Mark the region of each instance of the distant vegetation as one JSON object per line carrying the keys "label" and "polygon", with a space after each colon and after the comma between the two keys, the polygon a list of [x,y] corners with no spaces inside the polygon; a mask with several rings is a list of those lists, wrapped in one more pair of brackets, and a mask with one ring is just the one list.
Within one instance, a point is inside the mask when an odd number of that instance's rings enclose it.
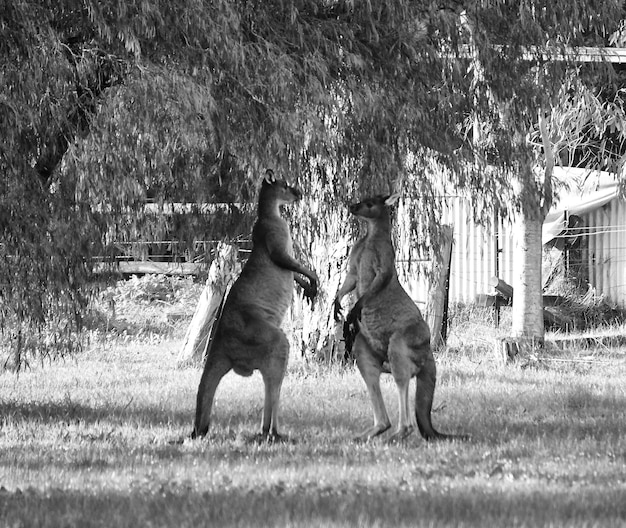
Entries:
{"label": "distant vegetation", "polygon": [[[204,285],[188,277],[170,277],[163,275],[144,275],[117,282],[103,288],[92,304],[87,326],[92,339],[99,337],[118,340],[137,344],[158,343],[166,339],[182,338],[192,317],[199,296]],[[620,334],[626,321],[626,313],[604,299],[584,292],[565,282],[553,285],[551,293],[559,293],[564,299],[558,310],[576,323],[571,326],[571,338],[581,335],[593,335]],[[493,309],[458,303],[449,307],[448,320],[449,346],[456,348],[460,346],[489,352],[496,337],[508,335],[511,323],[510,307],[501,307],[501,320],[499,328],[494,328]],[[546,335],[548,349],[558,339],[565,335],[561,329]],[[320,318],[325,314],[313,313]],[[315,358],[311,352],[309,359]],[[300,354],[292,353],[294,358]],[[298,326],[297,320],[292,326]]]}

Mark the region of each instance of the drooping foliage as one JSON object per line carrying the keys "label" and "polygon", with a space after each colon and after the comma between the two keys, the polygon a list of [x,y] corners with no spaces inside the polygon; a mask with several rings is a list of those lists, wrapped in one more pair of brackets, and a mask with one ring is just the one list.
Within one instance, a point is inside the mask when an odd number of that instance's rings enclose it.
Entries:
{"label": "drooping foliage", "polygon": [[[353,196],[401,188],[411,200],[413,243],[427,244],[436,239],[438,202],[442,179],[481,195],[483,201],[504,202],[509,187],[506,172],[484,170],[485,165],[512,165],[528,147],[523,139],[539,108],[554,101],[572,61],[550,62],[541,48],[599,44],[618,28],[622,2],[546,1],[519,2],[372,0],[363,3],[340,0],[111,0],[0,0],[0,124],[2,128],[0,200],[0,315],[8,340],[16,350],[57,351],[57,345],[69,342],[79,327],[95,256],[115,255],[115,242],[156,239],[171,234],[186,243],[249,232],[250,217],[241,205],[254,199],[258,176],[268,166],[292,176],[310,197],[297,211],[300,244],[343,236],[352,229],[342,204]],[[225,214],[147,216],[146,201],[161,205],[172,202],[231,203]],[[523,57],[533,45],[539,47],[533,61]]]}
{"label": "drooping foliage", "polygon": [[612,66],[600,60],[590,61],[588,49],[618,44],[622,31],[620,20],[625,16],[623,2],[475,2],[462,19],[467,32],[472,58],[471,72],[473,76],[472,95],[476,100],[472,118],[475,124],[474,145],[479,157],[516,175],[521,181],[522,190],[506,199],[516,209],[534,208],[539,203],[546,203],[548,207],[552,199],[550,185],[531,168],[543,165],[547,154],[539,130],[540,117],[549,119],[549,139],[558,162],[573,163],[572,155],[589,167],[616,169],[615,162],[623,156],[624,135],[616,134],[613,139],[612,163],[607,166],[607,152],[602,146],[608,139],[608,120],[619,121],[620,96],[614,97],[624,76]]}

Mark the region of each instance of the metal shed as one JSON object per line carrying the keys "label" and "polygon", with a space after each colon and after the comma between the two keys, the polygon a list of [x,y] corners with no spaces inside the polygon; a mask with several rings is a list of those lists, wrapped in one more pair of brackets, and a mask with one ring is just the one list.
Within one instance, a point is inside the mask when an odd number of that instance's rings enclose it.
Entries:
{"label": "metal shed", "polygon": [[[567,241],[577,241],[578,250],[568,265],[576,266],[595,293],[622,308],[626,308],[626,200],[618,196],[618,182],[610,173],[568,168],[555,168],[556,200],[543,226],[543,239],[544,247],[561,244],[562,251],[568,251]],[[479,294],[492,293],[493,289],[489,282],[492,277],[496,276],[511,284],[513,276],[513,225],[501,220],[483,226],[475,224],[469,199],[457,196],[446,197],[442,223],[452,225],[454,240],[451,260],[449,302],[473,303]],[[419,302],[425,296],[421,287],[415,297]],[[574,226],[570,220],[574,217],[578,218]]]}

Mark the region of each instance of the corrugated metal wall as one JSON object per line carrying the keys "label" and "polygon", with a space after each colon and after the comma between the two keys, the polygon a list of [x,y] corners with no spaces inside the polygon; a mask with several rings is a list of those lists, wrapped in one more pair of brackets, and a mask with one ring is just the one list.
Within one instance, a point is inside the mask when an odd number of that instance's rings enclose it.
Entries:
{"label": "corrugated metal wall", "polygon": [[[450,276],[450,302],[462,302],[469,303],[474,302],[477,294],[493,293],[493,288],[489,286],[489,279],[493,276],[497,276],[510,283],[512,279],[512,264],[513,260],[512,251],[511,228],[499,221],[496,230],[492,221],[487,225],[478,225],[472,220],[474,216],[469,201],[460,197],[452,197],[446,200],[443,222],[453,227],[454,240]],[[496,250],[498,260],[496,264]]]}
{"label": "corrugated metal wall", "polygon": [[[497,230],[493,226],[493,222],[482,227],[474,222],[469,200],[459,197],[449,197],[446,201],[442,222],[452,226],[454,239],[451,263],[449,302],[473,303],[478,294],[493,294],[494,290],[489,284],[490,277],[497,276],[511,285],[513,277],[513,229],[509,223],[499,220]],[[592,213],[583,216],[585,227],[582,232],[587,236],[583,246],[582,258],[585,262],[587,279],[599,295],[604,295],[607,299],[621,307],[626,307],[626,201],[614,200],[608,204]],[[407,287],[418,304],[425,304],[428,297],[427,285],[423,279],[408,274]],[[496,265],[496,239],[497,237],[498,260]]]}
{"label": "corrugated metal wall", "polygon": [[594,287],[597,295],[601,295],[621,307],[626,307],[626,202],[622,200],[613,200],[604,206],[583,216],[587,240],[585,257],[587,266],[589,283]]}

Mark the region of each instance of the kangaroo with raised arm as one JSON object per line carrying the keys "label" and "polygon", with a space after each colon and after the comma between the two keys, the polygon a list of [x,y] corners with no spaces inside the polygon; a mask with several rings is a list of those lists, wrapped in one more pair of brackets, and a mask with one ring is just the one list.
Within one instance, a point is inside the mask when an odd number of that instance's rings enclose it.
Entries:
{"label": "kangaroo with raised arm", "polygon": [[334,302],[334,319],[339,320],[341,312],[341,299],[356,288],[357,300],[346,319],[349,324],[358,324],[358,331],[353,344],[357,365],[367,387],[373,407],[374,424],[358,436],[356,440],[369,440],[387,431],[391,425],[384,403],[380,387],[380,373],[389,371],[393,376],[397,386],[399,398],[399,420],[397,428],[389,440],[400,440],[410,435],[414,428],[409,412],[409,385],[412,377],[416,377],[415,416],[420,433],[427,440],[466,437],[446,435],[436,431],[432,424],[431,414],[436,378],[436,366],[430,346],[430,331],[418,308],[398,281],[391,235],[389,208],[398,199],[399,194],[388,196],[376,196],[351,205],[350,212],[366,222],[367,234],[355,243],[351,252],[347,277],[337,293]]}
{"label": "kangaroo with raised arm", "polygon": [[239,276],[232,286],[225,301],[207,356],[197,395],[196,417],[192,438],[206,435],[209,428],[212,405],[218,384],[225,374],[231,370],[243,376],[250,376],[256,368],[261,372],[265,387],[265,397],[260,436],[265,439],[278,440],[278,415],[281,386],[285,374],[289,351],[289,344],[281,325],[292,298],[294,280],[303,288],[305,296],[311,300],[317,295],[318,277],[314,271],[294,259],[290,228],[280,212],[281,205],[295,202],[301,198],[301,192],[282,179],[275,178],[272,171],[268,170],[261,187],[258,201],[257,218],[252,234],[253,249]]}

